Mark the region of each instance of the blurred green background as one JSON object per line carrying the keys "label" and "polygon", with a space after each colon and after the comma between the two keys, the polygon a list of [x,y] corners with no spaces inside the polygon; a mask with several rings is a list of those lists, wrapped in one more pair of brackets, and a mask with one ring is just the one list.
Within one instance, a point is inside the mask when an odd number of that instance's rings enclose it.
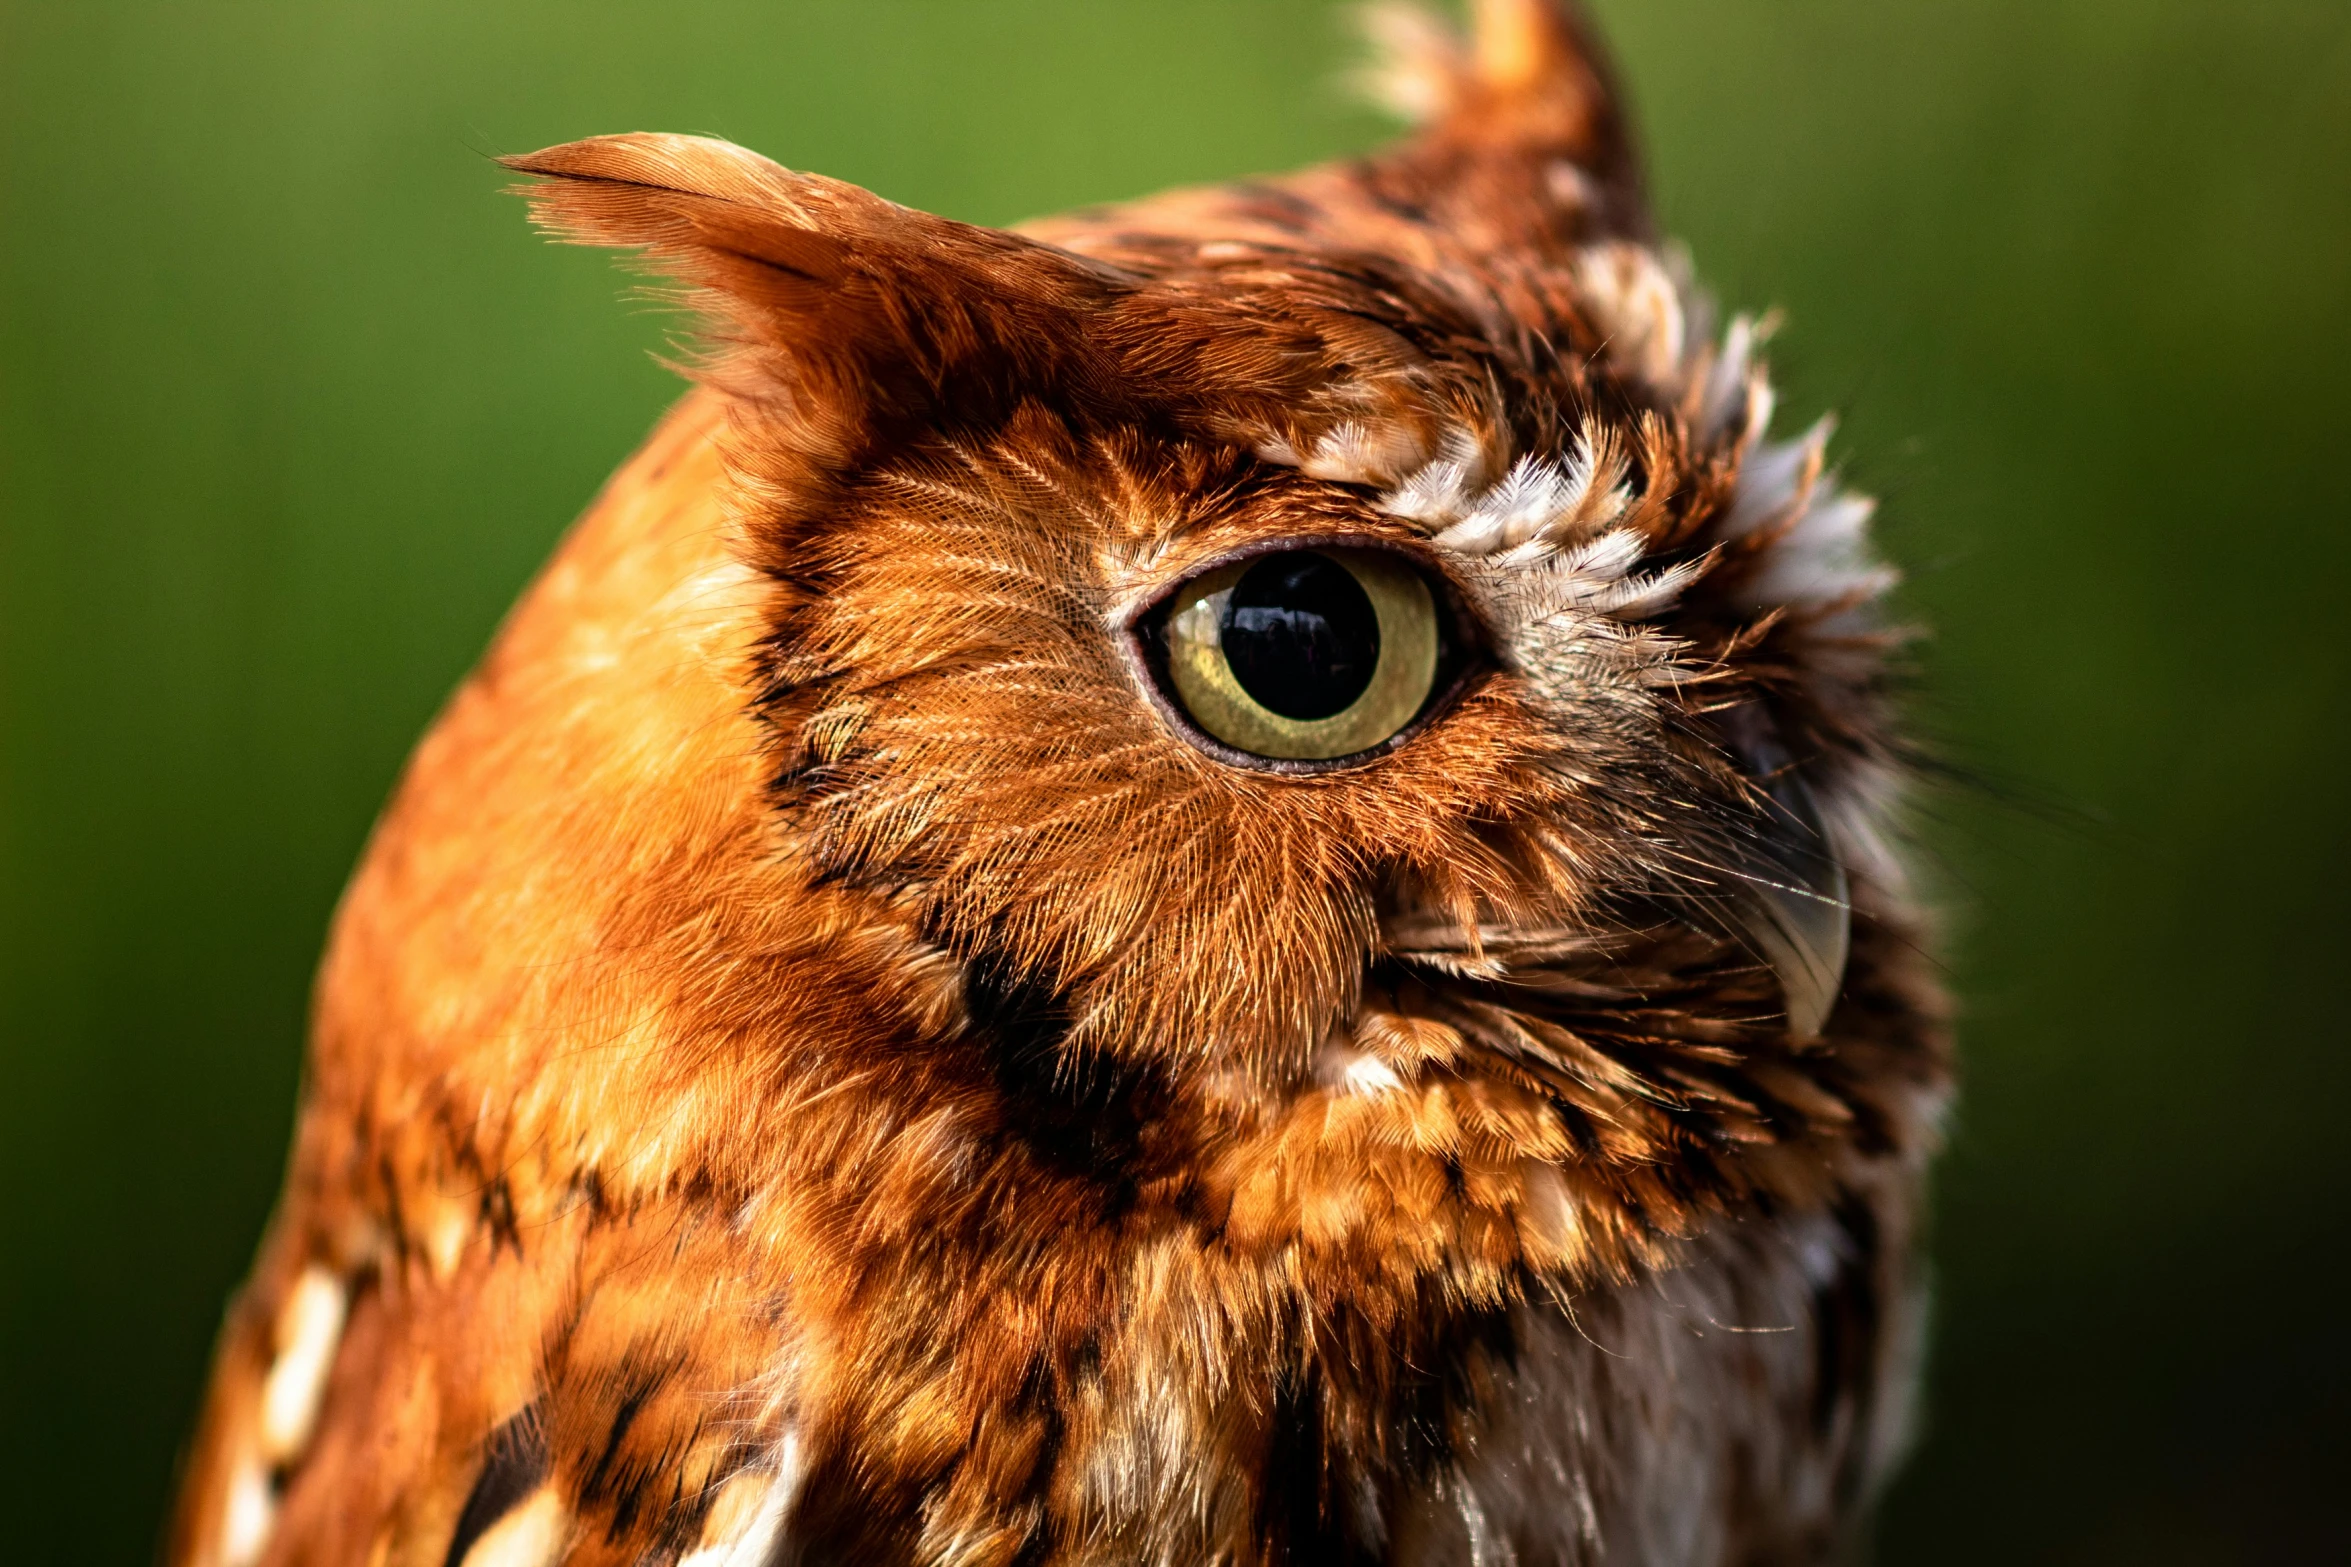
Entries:
{"label": "blurred green background", "polygon": [[[944,213],[988,222],[1341,153],[1385,133],[1331,85],[1346,51],[1339,10],[1321,0],[595,0],[0,0],[0,1518],[10,1562],[137,1563],[148,1554],[213,1328],[271,1201],[290,1119],[308,978],[330,906],[404,752],[558,532],[676,391],[648,356],[665,323],[622,305],[607,261],[535,242],[487,156],[614,129],[710,131]],[[1941,1179],[1939,1324],[1926,1439],[1884,1522],[1887,1563],[2282,1563],[2350,1560],[2344,1310],[2351,1028],[2346,1026],[2346,575],[2351,539],[2351,5],[2320,0],[1601,0],[1647,124],[1661,209],[1731,303],[1788,308],[1777,357],[1795,416],[1842,409],[1849,470],[1878,493],[1930,644],[1924,722],[1988,787],[1937,796],[1929,829],[1965,1011],[1968,1090]]]}

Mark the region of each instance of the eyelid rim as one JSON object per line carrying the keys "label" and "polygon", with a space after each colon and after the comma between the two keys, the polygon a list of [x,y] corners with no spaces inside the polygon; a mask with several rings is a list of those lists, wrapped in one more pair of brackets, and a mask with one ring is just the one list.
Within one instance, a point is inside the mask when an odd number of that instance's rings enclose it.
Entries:
{"label": "eyelid rim", "polygon": [[[1362,769],[1385,758],[1430,728],[1455,706],[1479,674],[1487,639],[1460,586],[1433,551],[1412,548],[1392,538],[1336,533],[1303,535],[1256,541],[1188,564],[1183,574],[1157,586],[1113,614],[1108,624],[1123,666],[1146,700],[1179,739],[1224,766],[1275,777],[1316,777]],[[1164,690],[1145,642],[1145,628],[1154,614],[1192,581],[1229,566],[1267,556],[1310,550],[1375,550],[1403,557],[1427,577],[1440,613],[1449,619],[1460,665],[1449,684],[1433,694],[1415,718],[1375,747],[1337,758],[1307,760],[1265,757],[1236,748],[1203,731]]]}

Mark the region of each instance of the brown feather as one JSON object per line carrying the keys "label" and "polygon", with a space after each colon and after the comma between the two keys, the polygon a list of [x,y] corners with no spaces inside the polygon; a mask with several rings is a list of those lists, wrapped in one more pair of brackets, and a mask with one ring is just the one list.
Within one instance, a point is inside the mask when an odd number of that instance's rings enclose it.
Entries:
{"label": "brown feather", "polygon": [[[1946,1081],[1940,1007],[1897,867],[1874,848],[1899,747],[1857,519],[1810,447],[1766,442],[1767,389],[1651,254],[1631,141],[1585,24],[1549,2],[1488,0],[1475,41],[1429,57],[1443,112],[1379,158],[1000,233],[934,218],[707,140],[611,136],[511,160],[551,232],[640,252],[711,324],[693,391],[578,525],[417,753],[336,918],[287,1199],[223,1346],[170,1555],[188,1567],[270,1564],[1365,1562],[1821,1560],[1850,1538],[1896,1446],[1913,1337],[1912,1216]],[[1171,720],[1129,627],[1202,568],[1286,540],[1387,551],[1485,628],[1465,683],[1375,760],[1323,770],[1233,767]],[[1757,864],[1795,865],[1771,801],[1804,788],[1851,880],[1852,950],[1837,1006],[1812,1035],[1736,917]]]}

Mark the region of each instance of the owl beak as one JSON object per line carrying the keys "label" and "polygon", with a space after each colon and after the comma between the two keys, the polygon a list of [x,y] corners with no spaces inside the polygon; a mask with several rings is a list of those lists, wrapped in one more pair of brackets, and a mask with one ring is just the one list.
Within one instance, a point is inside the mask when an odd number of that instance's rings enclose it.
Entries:
{"label": "owl beak", "polygon": [[1747,895],[1743,934],[1771,965],[1779,981],[1791,1032],[1799,1036],[1816,1036],[1824,1026],[1841,991],[1849,951],[1850,923],[1845,872],[1831,859],[1814,887],[1758,886]]}
{"label": "owl beak", "polygon": [[1734,923],[1753,951],[1771,965],[1780,983],[1790,1031],[1801,1038],[1820,1034],[1841,991],[1850,948],[1850,882],[1830,843],[1811,792],[1800,776],[1788,771],[1767,785],[1776,830],[1768,841],[1755,846],[1748,863],[1741,868],[1745,884],[1735,900]]}

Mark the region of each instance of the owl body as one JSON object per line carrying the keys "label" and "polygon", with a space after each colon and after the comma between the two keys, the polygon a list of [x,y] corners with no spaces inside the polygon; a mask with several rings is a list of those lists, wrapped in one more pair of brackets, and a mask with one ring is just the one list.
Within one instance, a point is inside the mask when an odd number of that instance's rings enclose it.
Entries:
{"label": "owl body", "polygon": [[516,160],[559,234],[641,251],[713,324],[697,386],[588,512],[418,752],[336,919],[286,1197],[224,1342],[169,1550],[175,1564],[440,1564],[1735,1563],[1828,1561],[1847,1551],[1901,1437],[1917,1321],[1912,1228],[1946,1073],[1938,1004],[1884,825],[1899,770],[1863,506],[1824,474],[1821,434],[1776,444],[1750,328],[1714,335],[1696,296],[1652,247],[1627,140],[1584,28],[1550,3],[1491,0],[1466,44],[1422,28],[1399,68],[1429,121],[1376,159],[998,233],[930,218],[715,142],[613,137]]}

